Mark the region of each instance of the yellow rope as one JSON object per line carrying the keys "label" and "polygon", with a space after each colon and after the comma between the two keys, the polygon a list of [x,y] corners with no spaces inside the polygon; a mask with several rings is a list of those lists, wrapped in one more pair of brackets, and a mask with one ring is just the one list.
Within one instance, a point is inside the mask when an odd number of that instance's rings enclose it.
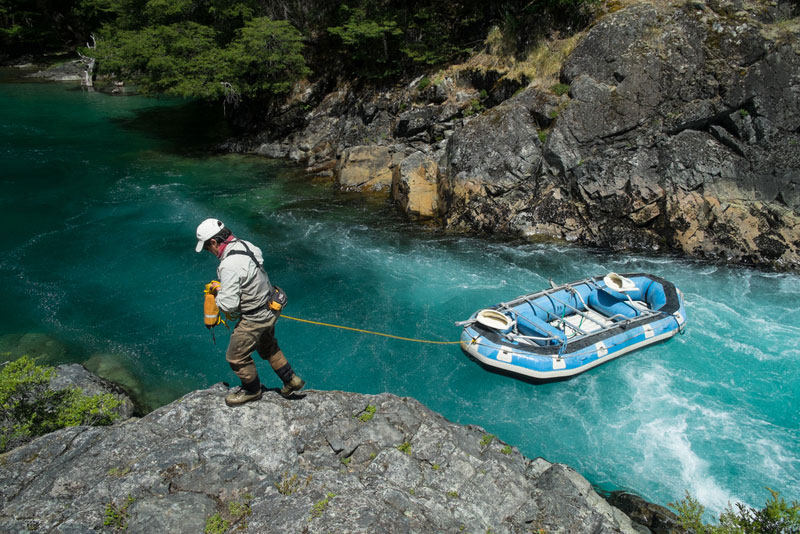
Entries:
{"label": "yellow rope", "polygon": [[282,314],[281,317],[295,321],[317,325],[369,334],[407,341],[421,343],[446,345],[455,344],[460,344],[460,341],[437,341],[416,339],[361,329],[338,325],[298,318]]}

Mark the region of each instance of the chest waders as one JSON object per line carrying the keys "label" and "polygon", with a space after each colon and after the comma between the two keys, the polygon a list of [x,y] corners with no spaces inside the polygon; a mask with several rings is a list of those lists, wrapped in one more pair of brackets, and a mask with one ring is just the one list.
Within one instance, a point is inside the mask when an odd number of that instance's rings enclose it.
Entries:
{"label": "chest waders", "polygon": [[[269,309],[275,316],[280,316],[282,310],[288,301],[286,294],[280,287],[270,284],[267,294],[267,299],[264,304],[248,310],[240,309],[242,314],[255,312],[265,308]],[[261,263],[259,263],[255,255],[250,249],[244,241],[238,241],[245,247],[245,251],[239,250],[230,250],[227,255],[243,255],[248,256],[259,269],[262,272],[266,275],[266,271]],[[234,240],[231,244],[236,243]]]}
{"label": "chest waders", "polygon": [[[279,287],[269,284],[266,301],[262,304],[250,309],[242,309],[240,302],[240,311],[242,315],[266,309],[272,314],[269,318],[270,324],[265,330],[260,330],[258,324],[250,321],[240,322],[232,333],[231,344],[226,354],[226,358],[235,372],[239,369],[252,366],[252,371],[236,374],[242,379],[243,387],[248,388],[258,383],[257,373],[250,354],[254,348],[263,359],[267,359],[273,370],[283,383],[280,393],[286,397],[304,386],[305,382],[297,376],[277,343],[274,333],[274,325],[287,301],[286,295]],[[259,328],[258,339],[254,346],[246,350],[237,350],[240,338],[237,332],[241,328],[246,331]],[[240,241],[245,250],[229,250],[228,255],[236,254],[248,256],[258,268],[266,277],[266,271],[245,242]],[[256,373],[254,377],[242,376],[250,372]],[[248,337],[244,333],[240,332],[244,338]],[[247,283],[254,283],[255,278]]]}

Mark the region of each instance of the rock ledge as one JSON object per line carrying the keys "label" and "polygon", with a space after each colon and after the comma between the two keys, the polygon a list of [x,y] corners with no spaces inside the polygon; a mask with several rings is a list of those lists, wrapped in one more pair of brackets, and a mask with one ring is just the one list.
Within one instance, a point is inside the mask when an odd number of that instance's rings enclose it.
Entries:
{"label": "rock ledge", "polygon": [[84,532],[97,530],[137,532],[199,533],[212,523],[239,532],[471,532],[482,533],[563,532],[636,533],[629,518],[598,495],[584,478],[567,466],[527,458],[478,427],[453,424],[411,398],[338,392],[309,391],[290,400],[268,390],[261,401],[234,409],[224,406],[225,387],[221,384],[192,393],[137,420],[111,427],[75,427],[52,433],[0,456],[0,532]]}

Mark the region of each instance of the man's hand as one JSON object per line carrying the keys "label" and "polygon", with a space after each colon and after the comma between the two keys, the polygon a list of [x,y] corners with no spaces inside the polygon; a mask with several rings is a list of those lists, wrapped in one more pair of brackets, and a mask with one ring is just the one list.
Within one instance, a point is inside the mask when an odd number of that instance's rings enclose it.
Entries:
{"label": "man's hand", "polygon": [[216,296],[220,287],[220,282],[216,280],[212,280],[210,283],[206,284],[205,288],[205,292]]}

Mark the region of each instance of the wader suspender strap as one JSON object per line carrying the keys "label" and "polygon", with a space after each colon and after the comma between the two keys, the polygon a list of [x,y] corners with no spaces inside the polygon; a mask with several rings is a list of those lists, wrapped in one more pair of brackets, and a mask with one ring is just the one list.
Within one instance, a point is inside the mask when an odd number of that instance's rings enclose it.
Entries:
{"label": "wader suspender strap", "polygon": [[246,251],[236,250],[232,250],[228,252],[228,255],[245,255],[250,257],[250,258],[256,265],[261,271],[265,272],[263,265],[259,263],[253,252],[249,248],[246,243],[240,240],[235,240],[230,243],[231,246],[234,243],[239,242],[245,247]]}
{"label": "wader suspender strap", "polygon": [[[228,245],[231,245],[236,242],[240,242],[245,247],[245,251],[237,250],[230,250],[227,255],[247,255],[263,273],[267,274],[262,264],[260,264],[254,254],[249,248],[246,243],[240,240],[234,240]],[[259,306],[250,310],[241,310],[242,313],[252,313],[268,307],[269,306],[270,296],[273,291],[271,284],[268,293],[268,297],[265,303],[261,306]]]}

